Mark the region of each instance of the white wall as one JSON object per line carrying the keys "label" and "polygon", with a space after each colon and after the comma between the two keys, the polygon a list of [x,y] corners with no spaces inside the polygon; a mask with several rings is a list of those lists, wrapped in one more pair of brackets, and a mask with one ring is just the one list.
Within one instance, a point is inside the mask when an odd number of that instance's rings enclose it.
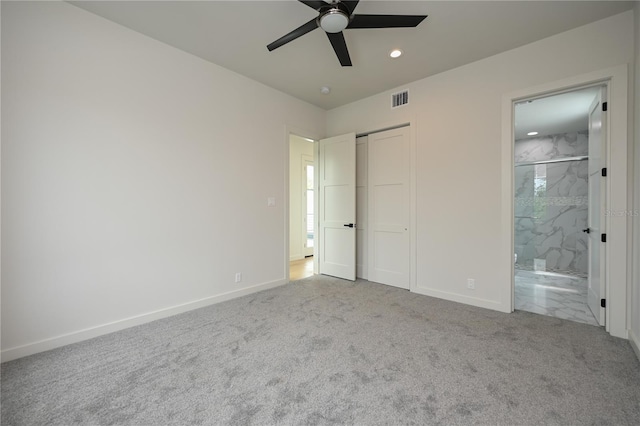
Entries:
{"label": "white wall", "polygon": [[289,167],[290,174],[289,193],[290,214],[289,217],[290,227],[289,231],[290,243],[289,248],[290,256],[290,260],[297,260],[305,257],[304,248],[304,243],[306,240],[306,232],[303,232],[303,222],[302,218],[304,213],[303,207],[306,199],[303,198],[305,177],[304,179],[303,174],[304,158],[310,158],[313,162],[314,150],[314,144],[296,135],[291,135],[290,140]]}
{"label": "white wall", "polygon": [[[285,243],[288,128],[306,129],[312,134],[324,135],[326,112],[282,93],[67,4],[56,2],[2,2],[2,341],[3,361],[284,282],[286,274]],[[267,197],[276,197],[276,207],[267,207]],[[242,272],[242,282],[234,283],[234,273]]]}
{"label": "white wall", "polygon": [[[498,55],[397,88],[410,90],[410,105],[390,111],[390,91],[329,111],[327,117],[327,135],[334,135],[354,131],[359,133],[409,121],[416,123],[417,201],[417,292],[506,312],[512,307],[509,294],[510,264],[504,253],[505,227],[501,222],[502,209],[501,106],[503,96],[508,93],[633,61],[633,12],[627,12]],[[476,278],[476,290],[467,290],[466,278]]]}
{"label": "white wall", "polygon": [[639,359],[640,357],[640,216],[640,194],[640,3],[636,2],[634,9],[635,25],[635,115],[634,121],[635,125],[634,139],[635,143],[635,160],[634,165],[635,181],[634,213],[637,215],[633,217],[634,225],[634,242],[633,265],[634,269],[633,274],[630,339]]}

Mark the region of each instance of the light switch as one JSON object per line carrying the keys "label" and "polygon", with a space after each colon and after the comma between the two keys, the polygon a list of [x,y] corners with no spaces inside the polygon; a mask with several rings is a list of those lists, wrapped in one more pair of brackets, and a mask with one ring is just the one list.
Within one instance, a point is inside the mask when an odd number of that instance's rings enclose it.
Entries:
{"label": "light switch", "polygon": [[268,197],[267,202],[267,206],[270,207],[275,207],[276,203],[275,197]]}

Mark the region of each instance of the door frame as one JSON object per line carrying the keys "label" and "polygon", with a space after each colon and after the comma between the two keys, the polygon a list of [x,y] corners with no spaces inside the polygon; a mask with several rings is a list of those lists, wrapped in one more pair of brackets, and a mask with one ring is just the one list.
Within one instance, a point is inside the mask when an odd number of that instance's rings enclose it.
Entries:
{"label": "door frame", "polygon": [[[539,85],[504,94],[502,98],[502,170],[502,206],[501,211],[503,259],[505,268],[499,268],[510,273],[501,280],[504,284],[501,292],[510,303],[510,312],[514,311],[515,292],[513,255],[514,251],[514,149],[513,145],[514,133],[515,103],[528,99],[556,94],[596,85],[606,85],[608,96],[608,126],[606,132],[606,158],[604,166],[607,170],[605,204],[607,210],[613,212],[629,212],[628,187],[628,161],[629,155],[628,130],[628,66],[624,64],[618,66]],[[630,300],[627,296],[631,287],[631,275],[628,270],[631,264],[628,232],[631,228],[631,217],[609,217],[603,218],[608,241],[602,247],[605,251],[605,272],[606,284],[605,297],[607,304],[605,326],[607,332],[616,337],[628,338],[627,320]]]}
{"label": "door frame", "polygon": [[[284,198],[283,202],[284,218],[284,254],[283,275],[286,283],[290,283],[290,211],[289,207],[290,203],[290,138],[292,134],[304,138],[314,140],[314,191],[317,192],[317,166],[316,168],[317,143],[323,136],[308,130],[289,125],[284,125],[283,150],[283,157],[285,161],[285,165],[283,173],[283,188]],[[317,223],[314,223],[314,274],[318,274],[317,263]],[[317,202],[314,205],[314,213],[317,218]]]}

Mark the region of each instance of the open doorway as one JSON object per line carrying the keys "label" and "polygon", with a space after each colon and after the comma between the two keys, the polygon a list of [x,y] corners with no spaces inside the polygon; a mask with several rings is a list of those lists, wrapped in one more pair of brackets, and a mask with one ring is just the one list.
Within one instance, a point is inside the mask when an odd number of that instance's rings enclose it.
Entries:
{"label": "open doorway", "polygon": [[601,239],[600,218],[605,198],[605,186],[601,178],[606,140],[603,100],[606,95],[606,86],[599,85],[522,101],[515,103],[514,139],[514,263],[515,309],[566,319],[593,325],[604,325],[604,314],[600,307],[600,299],[604,292],[604,249],[600,248]]}
{"label": "open doorway", "polygon": [[303,155],[302,185],[303,185],[302,215],[303,239],[304,239],[303,246],[304,256],[307,257],[313,256],[315,243],[315,214],[314,210],[315,200],[315,180],[314,176],[315,168],[313,156]]}
{"label": "open doorway", "polygon": [[315,195],[314,143],[312,139],[290,133],[289,142],[289,269],[289,278],[291,282],[313,275],[313,260],[315,241],[315,217],[314,213]]}

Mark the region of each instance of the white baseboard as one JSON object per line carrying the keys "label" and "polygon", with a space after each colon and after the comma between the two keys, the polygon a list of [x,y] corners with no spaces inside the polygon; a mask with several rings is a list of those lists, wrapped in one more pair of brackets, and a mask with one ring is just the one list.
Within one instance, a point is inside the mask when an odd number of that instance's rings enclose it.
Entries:
{"label": "white baseboard", "polygon": [[507,313],[511,312],[510,306],[504,305],[496,301],[467,296],[428,288],[419,286],[415,287],[417,288],[410,290],[418,294],[424,295],[446,300],[469,305]]}
{"label": "white baseboard", "polygon": [[286,280],[283,279],[253,286],[197,300],[124,319],[51,338],[1,351],[0,356],[1,362],[9,361],[85,340],[146,323],[196,309],[215,304],[250,294],[280,286],[286,284]]}
{"label": "white baseboard", "polygon": [[291,255],[290,257],[290,261],[294,261],[303,259],[306,257],[302,255]]}
{"label": "white baseboard", "polygon": [[640,360],[640,336],[636,335],[633,330],[629,330],[628,333],[629,341],[635,353],[639,360]]}

